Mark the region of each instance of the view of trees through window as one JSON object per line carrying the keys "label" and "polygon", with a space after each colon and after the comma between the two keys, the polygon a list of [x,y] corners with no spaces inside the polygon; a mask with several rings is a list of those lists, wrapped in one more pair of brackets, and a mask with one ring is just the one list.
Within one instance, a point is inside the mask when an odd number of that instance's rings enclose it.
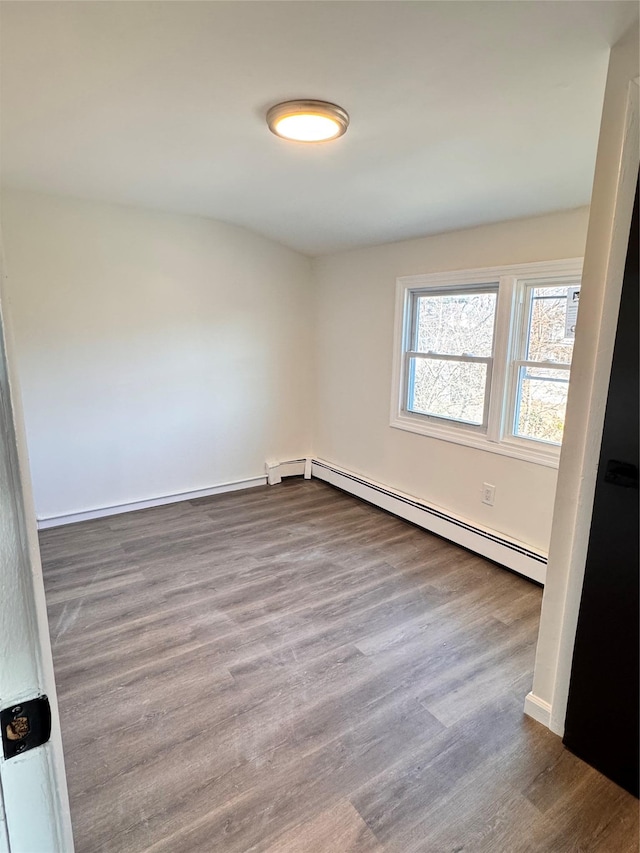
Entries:
{"label": "view of trees through window", "polygon": [[[452,292],[416,293],[413,308],[413,325],[409,359],[407,407],[410,411],[480,426],[484,424],[492,365],[498,285]],[[572,333],[567,330],[567,296],[577,300],[577,288],[571,285],[551,286],[529,286],[524,288],[527,324],[516,344],[515,404],[510,412],[514,422],[507,427],[515,436],[559,444],[562,440],[573,342]]]}
{"label": "view of trees through window", "polygon": [[423,353],[425,357],[410,357],[409,409],[415,412],[482,425],[484,417],[488,373],[492,357],[497,294],[497,288],[489,292],[479,291],[417,296],[413,352]]}
{"label": "view of trees through window", "polygon": [[573,349],[573,337],[566,335],[567,294],[573,295],[571,287],[550,287],[529,288],[528,294],[531,301],[530,318],[523,357],[527,364],[519,368],[516,410],[514,429],[514,435],[560,444],[562,440],[569,380],[569,371]]}

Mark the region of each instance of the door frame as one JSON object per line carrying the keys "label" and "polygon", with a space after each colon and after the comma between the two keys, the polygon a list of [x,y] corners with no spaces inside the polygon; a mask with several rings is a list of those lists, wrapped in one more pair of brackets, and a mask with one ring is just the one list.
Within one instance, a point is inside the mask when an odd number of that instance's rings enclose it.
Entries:
{"label": "door frame", "polygon": [[559,735],[563,735],[578,615],[584,577],[597,471],[625,263],[640,160],[640,79],[638,75],[638,28],[636,23],[611,50],[598,150],[584,264],[583,283],[566,417],[565,439],[561,453],[548,563],[532,689],[525,699],[524,711]]}
{"label": "door frame", "polygon": [[47,696],[51,707],[52,724],[51,739],[45,744],[5,761],[0,747],[0,853],[73,853],[73,840],[43,580],[20,394],[13,358],[14,347],[8,315],[3,257],[0,251],[0,484],[3,488],[0,532],[0,707],[4,708],[43,694]]}

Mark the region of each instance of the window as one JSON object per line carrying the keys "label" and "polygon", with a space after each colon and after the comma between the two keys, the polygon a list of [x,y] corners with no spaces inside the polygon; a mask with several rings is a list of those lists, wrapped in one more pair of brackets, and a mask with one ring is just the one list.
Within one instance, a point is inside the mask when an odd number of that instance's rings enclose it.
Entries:
{"label": "window", "polygon": [[513,362],[514,390],[515,400],[512,429],[513,436],[560,444],[562,438],[575,330],[579,289],[577,285],[557,285],[553,282],[544,284],[524,284],[523,313],[524,332],[517,336],[515,358]]}
{"label": "window", "polygon": [[580,287],[581,260],[573,260],[504,268],[462,271],[453,273],[407,277],[398,280],[396,344],[391,426],[550,465],[556,465],[562,438]]}
{"label": "window", "polygon": [[498,290],[497,284],[490,287],[483,286],[463,288],[418,290],[411,292],[411,349],[406,352],[407,398],[407,410],[412,413],[436,417],[486,428],[488,416],[488,404],[492,371],[495,319]]}

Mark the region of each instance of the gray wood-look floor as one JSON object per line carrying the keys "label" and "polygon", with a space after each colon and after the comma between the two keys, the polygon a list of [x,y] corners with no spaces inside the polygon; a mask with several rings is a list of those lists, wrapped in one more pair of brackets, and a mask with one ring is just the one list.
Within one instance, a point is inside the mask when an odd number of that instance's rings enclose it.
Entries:
{"label": "gray wood-look floor", "polygon": [[77,853],[153,851],[157,853],[361,853],[571,851],[622,853],[638,850],[637,801],[565,750],[557,737],[522,714],[523,698],[530,687],[541,596],[536,585],[316,481],[289,480],[284,483],[48,530],[41,540]]}

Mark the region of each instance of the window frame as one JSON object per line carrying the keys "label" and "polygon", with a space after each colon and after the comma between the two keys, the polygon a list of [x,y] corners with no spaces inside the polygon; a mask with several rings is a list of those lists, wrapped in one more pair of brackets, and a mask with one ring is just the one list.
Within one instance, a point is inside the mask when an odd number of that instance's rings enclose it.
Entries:
{"label": "window frame", "polygon": [[571,363],[527,359],[527,350],[533,306],[533,293],[535,289],[559,287],[568,287],[580,283],[579,275],[564,275],[559,277],[549,277],[540,279],[520,278],[516,284],[517,290],[516,297],[517,303],[514,311],[512,353],[507,370],[507,385],[505,402],[507,421],[505,431],[509,439],[515,441],[536,442],[545,447],[554,448],[559,455],[561,445],[548,441],[520,436],[515,433],[520,397],[518,392],[520,383],[520,369],[525,368],[563,370],[568,372],[570,382]]}
{"label": "window frame", "polygon": [[[488,427],[496,336],[496,323],[494,319],[492,351],[490,356],[455,355],[433,351],[428,353],[413,349],[404,349],[403,382],[402,408],[405,413],[448,425],[459,425],[465,428],[484,433]],[[447,416],[412,411],[408,406],[408,401],[411,395],[411,360],[417,358],[450,361],[460,363],[476,363],[485,364],[487,368],[485,383],[485,397],[483,409],[483,419],[481,424],[445,417]],[[409,320],[407,324],[407,347],[415,344],[417,333],[418,300],[426,296],[437,296],[449,293],[454,294],[494,293],[496,297],[496,317],[499,292],[499,282],[475,283],[459,286],[435,287],[426,289],[412,288],[409,292]]]}
{"label": "window frame", "polygon": [[[517,348],[523,337],[525,327],[524,294],[526,287],[580,283],[583,261],[582,257],[560,260],[496,267],[479,268],[401,277],[397,278],[390,427],[399,429],[551,467],[558,467],[560,445],[514,435],[514,393],[517,382]],[[440,417],[412,412],[407,409],[407,384],[410,346],[413,339],[412,305],[419,291],[441,292],[497,286],[498,290],[494,334],[493,359],[487,405],[488,413],[486,428]],[[553,363],[553,368],[566,369],[563,365]]]}

